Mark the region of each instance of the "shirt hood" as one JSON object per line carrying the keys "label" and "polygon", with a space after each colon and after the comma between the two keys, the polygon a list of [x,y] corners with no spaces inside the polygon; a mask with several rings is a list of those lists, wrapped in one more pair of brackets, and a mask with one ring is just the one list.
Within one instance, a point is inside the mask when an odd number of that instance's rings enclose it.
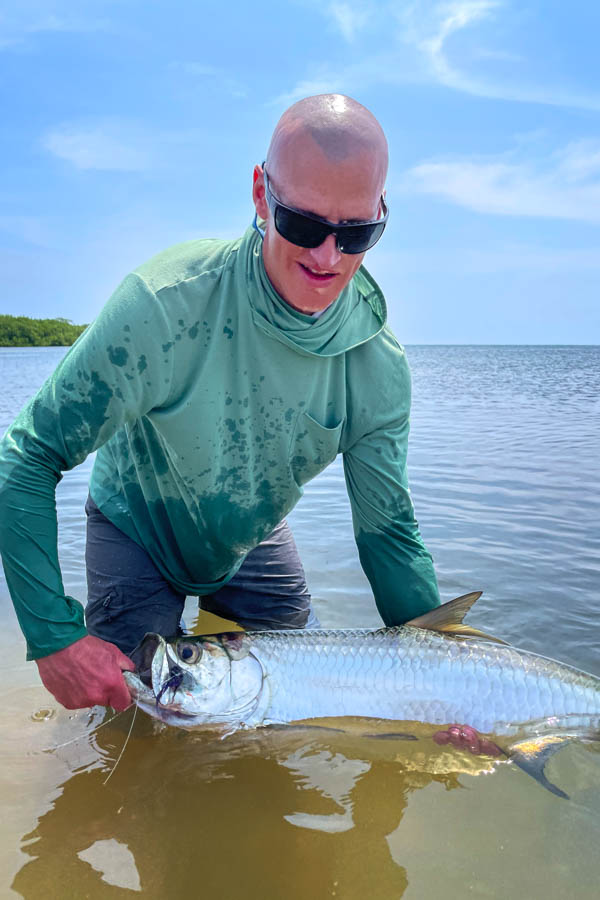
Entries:
{"label": "shirt hood", "polygon": [[265,270],[262,252],[262,238],[254,228],[250,227],[243,236],[238,251],[240,262],[244,266],[253,319],[257,326],[273,338],[291,347],[301,354],[312,356],[329,357],[341,354],[371,339],[385,327],[387,316],[387,309],[381,289],[365,268],[361,266],[350,282],[333,303],[317,318],[301,313],[290,306],[274,289]]}

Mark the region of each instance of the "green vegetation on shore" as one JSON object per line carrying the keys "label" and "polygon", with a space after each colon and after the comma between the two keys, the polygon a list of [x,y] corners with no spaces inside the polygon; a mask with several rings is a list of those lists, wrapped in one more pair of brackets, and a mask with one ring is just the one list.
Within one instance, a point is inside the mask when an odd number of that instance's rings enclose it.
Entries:
{"label": "green vegetation on shore", "polygon": [[0,347],[55,346],[71,346],[87,326],[74,324],[69,320],[63,318],[47,319],[35,319],[23,316],[0,315]]}

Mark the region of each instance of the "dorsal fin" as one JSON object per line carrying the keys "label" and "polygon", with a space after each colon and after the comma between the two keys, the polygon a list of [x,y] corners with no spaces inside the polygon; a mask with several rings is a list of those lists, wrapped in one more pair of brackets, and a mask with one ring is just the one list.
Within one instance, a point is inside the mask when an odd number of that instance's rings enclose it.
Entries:
{"label": "dorsal fin", "polygon": [[441,632],[452,636],[466,638],[479,638],[505,644],[506,642],[463,623],[463,618],[483,592],[479,591],[469,593],[454,599],[431,610],[425,614],[404,623],[410,626]]}

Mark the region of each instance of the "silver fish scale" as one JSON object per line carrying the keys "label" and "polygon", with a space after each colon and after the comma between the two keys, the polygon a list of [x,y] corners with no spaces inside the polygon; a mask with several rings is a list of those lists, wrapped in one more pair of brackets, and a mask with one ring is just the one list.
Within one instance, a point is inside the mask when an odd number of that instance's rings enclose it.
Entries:
{"label": "silver fish scale", "polygon": [[284,722],[313,717],[360,716],[439,723],[464,722],[483,732],[501,733],[511,725],[551,717],[580,717],[589,725],[589,717],[600,719],[600,679],[552,660],[514,648],[480,640],[462,640],[419,628],[401,626],[380,630],[284,631],[247,634],[252,652],[263,667],[271,697],[263,717],[265,722]]}

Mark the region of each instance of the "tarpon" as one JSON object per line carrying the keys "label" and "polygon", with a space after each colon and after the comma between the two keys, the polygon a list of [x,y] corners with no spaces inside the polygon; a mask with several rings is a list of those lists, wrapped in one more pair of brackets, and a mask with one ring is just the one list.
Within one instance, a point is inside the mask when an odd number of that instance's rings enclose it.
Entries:
{"label": "tarpon", "polygon": [[548,756],[568,739],[598,739],[600,732],[600,678],[543,656],[514,648],[463,623],[462,619],[480,594],[464,595],[402,626],[372,629],[229,632],[217,635],[184,636],[168,641],[156,634],[148,634],[132,655],[137,672],[123,674],[138,706],[163,721],[185,727],[212,727],[227,733],[243,728],[327,718],[361,717],[449,726],[460,722],[497,741],[504,752],[561,797],[564,793],[546,781],[542,768]]}

